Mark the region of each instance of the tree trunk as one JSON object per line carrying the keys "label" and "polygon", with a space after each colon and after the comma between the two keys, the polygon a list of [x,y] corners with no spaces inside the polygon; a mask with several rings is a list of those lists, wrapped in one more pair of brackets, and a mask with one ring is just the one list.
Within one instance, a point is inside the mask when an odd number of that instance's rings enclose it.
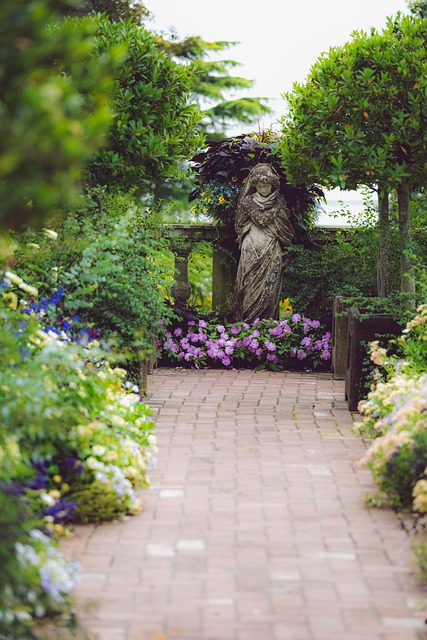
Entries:
{"label": "tree trunk", "polygon": [[377,275],[377,288],[379,297],[388,297],[391,293],[391,259],[390,236],[389,201],[389,193],[380,183],[378,186],[378,213],[379,235],[379,249]]}
{"label": "tree trunk", "polygon": [[399,226],[400,252],[401,293],[407,294],[407,301],[405,305],[408,308],[415,308],[415,275],[411,257],[411,244],[412,240],[409,208],[410,190],[408,180],[403,180],[397,190],[398,200]]}

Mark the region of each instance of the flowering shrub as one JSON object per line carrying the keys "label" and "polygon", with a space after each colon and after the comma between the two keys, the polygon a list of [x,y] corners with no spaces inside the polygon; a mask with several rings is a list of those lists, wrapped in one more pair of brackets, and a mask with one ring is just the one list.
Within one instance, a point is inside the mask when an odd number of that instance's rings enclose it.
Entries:
{"label": "flowering shrub", "polygon": [[371,360],[385,373],[373,387],[367,398],[358,405],[363,420],[355,426],[363,433],[375,438],[361,462],[369,467],[380,490],[392,505],[398,507],[411,507],[420,514],[427,513],[427,368],[426,350],[427,330],[427,305],[421,305],[417,310],[416,316],[407,323],[402,335],[398,340],[402,352],[402,356],[391,356],[375,342],[371,344]]}
{"label": "flowering shrub", "polygon": [[204,367],[236,367],[267,368],[273,370],[279,370],[284,367],[303,363],[305,367],[316,368],[330,360],[331,354],[330,333],[322,331],[319,321],[306,318],[296,313],[288,313],[283,321],[267,320],[257,320],[251,325],[240,322],[232,324],[220,324],[202,319],[184,321],[173,326],[167,326],[163,323],[164,336],[159,344],[159,352],[163,360],[185,366]]}
{"label": "flowering shrub", "polygon": [[0,611],[1,618],[12,623],[16,619],[22,621],[31,619],[33,614],[36,618],[41,618],[48,612],[60,613],[69,607],[71,593],[78,581],[80,567],[79,563],[66,561],[53,540],[39,529],[32,529],[29,533],[28,542],[16,542],[16,555],[24,580],[20,580],[14,585],[14,589],[6,587],[5,600],[6,610]]}
{"label": "flowering shrub", "polygon": [[[141,507],[139,489],[148,484],[147,469],[152,463],[156,448],[149,408],[140,401],[137,388],[125,379],[126,371],[108,364],[107,354],[94,334],[61,313],[62,290],[39,302],[35,301],[37,290],[26,291],[16,274],[8,272],[1,286],[0,311],[0,341],[2,352],[0,363],[0,502],[2,537],[0,552],[2,571],[0,582],[0,638],[32,638],[29,631],[18,629],[46,614],[67,610],[70,593],[77,577],[77,567],[67,562],[57,549],[55,538],[63,533],[68,522],[108,520],[137,512]],[[34,299],[17,299],[21,292],[30,294]]]}

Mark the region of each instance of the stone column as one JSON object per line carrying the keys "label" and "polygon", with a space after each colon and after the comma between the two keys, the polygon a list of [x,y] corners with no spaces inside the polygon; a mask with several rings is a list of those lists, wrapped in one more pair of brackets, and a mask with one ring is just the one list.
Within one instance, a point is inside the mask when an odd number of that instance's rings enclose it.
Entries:
{"label": "stone column", "polygon": [[221,246],[214,242],[213,247],[213,262],[212,285],[212,309],[220,313],[229,311],[233,295],[233,291],[237,265],[231,262],[229,254],[223,250]]}
{"label": "stone column", "polygon": [[171,290],[172,295],[177,302],[187,303],[190,296],[191,290],[188,278],[188,262],[191,249],[174,248],[175,260],[175,269],[176,273],[175,278],[175,282]]}

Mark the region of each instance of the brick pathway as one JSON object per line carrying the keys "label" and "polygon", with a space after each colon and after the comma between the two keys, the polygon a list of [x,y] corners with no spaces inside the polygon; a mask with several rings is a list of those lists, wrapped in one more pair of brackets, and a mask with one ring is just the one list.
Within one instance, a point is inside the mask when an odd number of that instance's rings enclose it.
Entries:
{"label": "brick pathway", "polygon": [[[372,487],[369,471],[356,466],[365,449],[361,440],[351,433],[352,419],[344,401],[344,384],[326,375],[240,371],[159,370],[150,379],[148,403],[155,411],[159,444],[158,469],[151,472],[152,488],[144,492],[145,511],[123,523],[77,527],[72,539],[63,544],[67,553],[83,562],[83,577],[77,592],[82,620],[87,629],[102,640],[414,640],[425,639],[426,598],[417,583],[408,539],[392,511],[365,508],[362,495]],[[97,607],[85,612],[83,603],[96,599]]]}

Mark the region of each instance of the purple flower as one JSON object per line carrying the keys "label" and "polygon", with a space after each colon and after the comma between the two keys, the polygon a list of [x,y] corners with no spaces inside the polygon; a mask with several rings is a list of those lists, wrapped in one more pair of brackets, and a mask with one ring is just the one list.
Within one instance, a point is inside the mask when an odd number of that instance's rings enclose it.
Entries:
{"label": "purple flower", "polygon": [[292,316],[292,319],[293,323],[298,323],[301,319],[301,315],[297,313]]}
{"label": "purple flower", "polygon": [[259,344],[258,340],[254,339],[253,338],[250,342],[249,347],[248,347],[250,351],[254,352],[258,349],[259,345]]}
{"label": "purple flower", "polygon": [[238,335],[241,331],[241,327],[239,327],[235,325],[234,324],[231,328],[231,333],[234,335]]}
{"label": "purple flower", "polygon": [[320,321],[316,320],[313,320],[311,323],[312,328],[316,328],[315,329],[320,327]]}
{"label": "purple flower", "polygon": [[225,327],[222,325],[218,325],[217,327],[217,331],[222,334],[223,333],[225,332]]}
{"label": "purple flower", "polygon": [[[284,333],[284,328],[279,324],[278,323],[275,327],[268,329],[269,334],[276,337],[281,338]],[[289,326],[288,329],[290,330]]]}
{"label": "purple flower", "polygon": [[178,327],[178,328],[175,329],[174,332],[173,332],[176,337],[178,337],[182,335],[182,329]]}
{"label": "purple flower", "polygon": [[206,328],[207,326],[207,325],[206,321],[201,319],[200,321],[199,319],[199,324],[198,322],[200,328]]}
{"label": "purple flower", "polygon": [[306,358],[307,356],[306,352],[302,349],[298,349],[297,354],[297,358],[300,360],[302,360]]}
{"label": "purple flower", "polygon": [[189,320],[187,323],[188,326],[192,326],[195,325],[195,321],[193,320]]}
{"label": "purple flower", "polygon": [[166,321],[164,319],[160,319],[158,322],[159,325],[165,327],[166,325]]}
{"label": "purple flower", "polygon": [[331,358],[331,354],[328,350],[324,350],[321,355],[321,359],[324,360],[329,360]]}
{"label": "purple flower", "polygon": [[268,353],[266,357],[267,360],[274,363],[275,362],[277,361],[277,356],[274,354]]}
{"label": "purple flower", "polygon": [[268,351],[275,351],[277,347],[276,346],[274,343],[268,340],[265,340],[265,346]]}
{"label": "purple flower", "polygon": [[312,346],[311,342],[311,338],[307,336],[308,337],[304,337],[301,341],[301,346],[306,347],[310,347]]}
{"label": "purple flower", "polygon": [[260,335],[260,334],[259,330],[254,330],[252,333],[252,337],[255,338],[259,337]]}

